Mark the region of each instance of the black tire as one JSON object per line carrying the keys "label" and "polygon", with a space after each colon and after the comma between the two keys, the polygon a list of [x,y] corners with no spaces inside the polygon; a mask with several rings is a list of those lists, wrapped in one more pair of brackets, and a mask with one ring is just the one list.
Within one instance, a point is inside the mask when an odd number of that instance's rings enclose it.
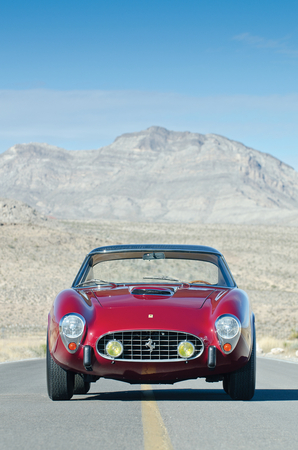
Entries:
{"label": "black tire", "polygon": [[74,381],[74,395],[81,394],[87,394],[90,389],[90,382],[84,382],[83,376],[80,374],[75,374]]}
{"label": "black tire", "polygon": [[63,369],[52,359],[49,349],[48,342],[47,343],[47,353],[46,357],[47,369],[47,385],[48,393],[49,397],[53,400],[68,400],[72,398],[74,389],[74,373]]}
{"label": "black tire", "polygon": [[228,374],[224,376],[223,383],[223,388],[225,392],[229,395],[229,374]]}
{"label": "black tire", "polygon": [[256,372],[256,342],[255,329],[253,325],[253,342],[252,351],[250,359],[246,365],[240,369],[227,375],[224,381],[224,389],[230,396],[234,400],[249,400],[253,397],[255,392]]}

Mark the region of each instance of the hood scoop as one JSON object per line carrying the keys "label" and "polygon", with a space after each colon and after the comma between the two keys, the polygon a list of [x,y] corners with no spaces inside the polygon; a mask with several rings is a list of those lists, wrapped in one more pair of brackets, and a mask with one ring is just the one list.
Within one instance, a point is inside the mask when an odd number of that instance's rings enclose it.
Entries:
{"label": "hood scoop", "polygon": [[163,289],[155,288],[143,287],[145,288],[134,288],[131,290],[131,294],[135,296],[147,296],[170,297],[175,293],[176,289],[170,288]]}

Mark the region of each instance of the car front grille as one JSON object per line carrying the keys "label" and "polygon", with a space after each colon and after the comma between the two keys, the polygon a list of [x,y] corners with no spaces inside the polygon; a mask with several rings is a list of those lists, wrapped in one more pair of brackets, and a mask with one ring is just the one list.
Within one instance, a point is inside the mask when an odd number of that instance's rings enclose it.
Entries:
{"label": "car front grille", "polygon": [[181,332],[157,330],[142,330],[140,331],[123,331],[106,334],[99,338],[97,345],[97,352],[103,357],[109,359],[114,359],[106,353],[106,346],[109,341],[114,340],[120,341],[123,346],[123,353],[115,359],[125,361],[180,361],[184,359],[179,356],[177,349],[180,342],[186,341],[193,342],[195,349],[194,355],[188,359],[193,359],[200,356],[205,348],[202,340],[194,335]]}

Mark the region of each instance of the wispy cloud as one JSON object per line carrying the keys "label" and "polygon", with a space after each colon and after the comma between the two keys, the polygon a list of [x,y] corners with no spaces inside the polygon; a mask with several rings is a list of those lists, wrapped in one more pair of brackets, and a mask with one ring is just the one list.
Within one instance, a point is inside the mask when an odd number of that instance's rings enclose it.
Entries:
{"label": "wispy cloud", "polygon": [[288,46],[289,37],[285,37],[277,40],[267,39],[263,37],[259,36],[252,35],[247,32],[233,37],[233,40],[239,41],[256,48],[270,49],[277,53],[287,55],[294,58],[298,58],[298,50],[292,49]]}

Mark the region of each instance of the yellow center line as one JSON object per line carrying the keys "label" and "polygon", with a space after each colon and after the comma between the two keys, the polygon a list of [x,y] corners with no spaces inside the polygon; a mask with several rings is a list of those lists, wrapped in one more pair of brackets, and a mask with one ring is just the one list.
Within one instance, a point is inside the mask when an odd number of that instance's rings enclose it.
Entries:
{"label": "yellow center line", "polygon": [[142,385],[141,387],[143,392],[142,409],[143,435],[144,433],[144,450],[174,450],[170,440],[167,430],[165,426],[162,418],[156,401],[154,395],[151,385]]}

